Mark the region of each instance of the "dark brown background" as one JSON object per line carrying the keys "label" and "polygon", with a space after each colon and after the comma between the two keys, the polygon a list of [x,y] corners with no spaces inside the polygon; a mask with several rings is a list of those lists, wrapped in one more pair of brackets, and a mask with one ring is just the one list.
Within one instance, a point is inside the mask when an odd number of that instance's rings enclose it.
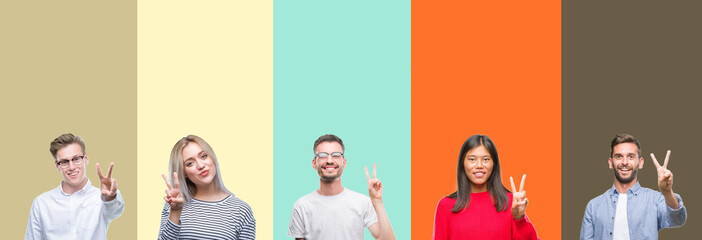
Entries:
{"label": "dark brown background", "polygon": [[691,239],[698,236],[695,231],[700,225],[698,204],[702,202],[702,195],[699,190],[699,170],[702,164],[699,152],[702,117],[699,106],[702,101],[700,75],[702,50],[700,29],[702,1],[575,1],[562,1],[562,55],[562,99],[563,118],[562,199],[563,239],[578,239],[586,203],[612,186],[614,179],[612,171],[608,167],[609,144],[613,136],[619,133],[630,133],[641,141],[645,161],[644,168],[639,171],[639,181],[642,186],[658,190],[656,171],[649,155],[653,152],[662,162],[667,149],[673,150],[668,168],[674,173],[673,191],[682,196],[688,212],[688,220],[681,229],[663,229],[659,234],[660,239]]}

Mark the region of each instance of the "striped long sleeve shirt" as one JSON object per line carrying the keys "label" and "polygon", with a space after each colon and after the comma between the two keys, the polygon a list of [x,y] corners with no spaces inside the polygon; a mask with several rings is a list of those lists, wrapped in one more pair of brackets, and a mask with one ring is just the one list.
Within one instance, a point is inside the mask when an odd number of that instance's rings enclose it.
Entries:
{"label": "striped long sleeve shirt", "polygon": [[169,220],[170,209],[170,205],[166,203],[162,212],[160,229],[158,239],[221,239],[244,240],[255,239],[255,220],[251,208],[247,203],[232,195],[230,195],[219,201],[213,202],[203,201],[195,199],[185,203],[180,219],[180,224],[176,224]]}

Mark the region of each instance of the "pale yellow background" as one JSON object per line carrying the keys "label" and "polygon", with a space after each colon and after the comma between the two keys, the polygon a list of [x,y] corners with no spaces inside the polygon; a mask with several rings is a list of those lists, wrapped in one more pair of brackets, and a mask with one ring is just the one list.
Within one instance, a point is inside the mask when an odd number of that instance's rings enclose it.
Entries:
{"label": "pale yellow background", "polygon": [[189,134],[195,134],[206,140],[213,148],[218,157],[225,186],[252,207],[257,227],[257,239],[272,239],[273,178],[272,165],[273,130],[272,47],[272,1],[138,1],[138,171],[139,239],[155,239],[158,233],[164,193],[166,186],[160,174],[168,172],[168,162],[171,149],[179,139]]}
{"label": "pale yellow background", "polygon": [[110,162],[115,162],[113,173],[125,201],[125,210],[122,216],[111,223],[107,235],[109,239],[134,239],[136,235],[136,186],[136,2],[122,1],[0,1],[0,27],[1,31],[0,58],[0,144],[2,155],[2,173],[0,179],[3,188],[0,203],[2,207],[0,230],[3,239],[23,239],[31,206],[33,199],[42,193],[56,188],[62,179],[48,150],[50,142],[60,134],[71,132],[85,138],[89,161],[86,172],[94,187],[100,186],[94,163],[100,162],[105,172]]}

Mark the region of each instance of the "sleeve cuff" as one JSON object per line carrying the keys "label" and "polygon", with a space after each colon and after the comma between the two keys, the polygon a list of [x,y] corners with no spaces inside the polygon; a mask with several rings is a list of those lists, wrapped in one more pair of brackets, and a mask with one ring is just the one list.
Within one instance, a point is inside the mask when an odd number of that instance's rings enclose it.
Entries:
{"label": "sleeve cuff", "polygon": [[683,211],[682,210],[684,209],[684,205],[682,200],[680,196],[677,194],[675,194],[675,196],[677,200],[679,205],[678,209],[674,209],[672,208],[667,204],[665,204],[668,211],[676,213],[675,212]]}

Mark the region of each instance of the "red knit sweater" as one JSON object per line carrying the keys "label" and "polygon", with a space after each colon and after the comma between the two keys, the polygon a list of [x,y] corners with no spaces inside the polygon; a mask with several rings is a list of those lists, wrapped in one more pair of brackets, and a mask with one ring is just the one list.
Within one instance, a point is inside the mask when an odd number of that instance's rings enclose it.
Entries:
{"label": "red knit sweater", "polygon": [[507,240],[538,239],[535,228],[525,215],[521,220],[514,220],[511,213],[512,194],[508,192],[508,206],[506,211],[497,212],[492,202],[488,191],[479,193],[471,193],[470,203],[467,208],[457,214],[451,211],[457,199],[444,197],[438,203],[435,215],[433,239],[438,240],[450,239],[454,240],[459,239],[484,239]]}

